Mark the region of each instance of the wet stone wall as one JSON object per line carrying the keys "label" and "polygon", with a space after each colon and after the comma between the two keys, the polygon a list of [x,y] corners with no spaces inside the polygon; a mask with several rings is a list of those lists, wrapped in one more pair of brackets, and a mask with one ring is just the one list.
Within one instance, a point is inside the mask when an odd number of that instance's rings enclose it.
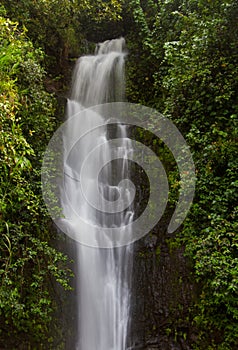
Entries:
{"label": "wet stone wall", "polygon": [[196,288],[192,278],[191,270],[188,261],[184,256],[184,248],[178,245],[173,236],[169,236],[163,228],[157,228],[156,232],[150,234],[135,244],[133,273],[131,338],[131,349],[186,350],[192,349],[190,345],[193,341],[196,333],[193,328],[190,313],[195,297]]}

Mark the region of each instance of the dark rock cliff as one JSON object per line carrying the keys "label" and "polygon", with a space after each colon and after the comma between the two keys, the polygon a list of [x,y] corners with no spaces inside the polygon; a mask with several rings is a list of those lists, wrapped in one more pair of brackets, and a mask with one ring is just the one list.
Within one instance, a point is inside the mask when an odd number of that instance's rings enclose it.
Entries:
{"label": "dark rock cliff", "polygon": [[132,342],[131,349],[137,349],[178,350],[187,350],[191,349],[190,344],[194,339],[196,332],[192,325],[192,321],[190,318],[190,310],[192,307],[195,299],[196,289],[191,277],[191,271],[188,260],[184,256],[184,247],[179,246],[176,242],[175,238],[166,234],[166,230],[160,227],[156,231],[158,232],[150,234],[135,244],[133,281],[132,324],[131,323]]}

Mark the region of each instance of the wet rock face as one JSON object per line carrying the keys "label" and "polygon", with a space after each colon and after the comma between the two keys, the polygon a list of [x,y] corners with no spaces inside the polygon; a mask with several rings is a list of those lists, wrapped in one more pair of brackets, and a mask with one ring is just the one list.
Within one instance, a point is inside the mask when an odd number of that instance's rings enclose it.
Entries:
{"label": "wet rock face", "polygon": [[184,248],[177,245],[173,236],[169,237],[163,229],[159,228],[156,232],[149,235],[135,244],[134,270],[133,283],[131,338],[133,343],[132,349],[163,350],[187,350],[191,349],[190,343],[194,335],[194,331],[191,326],[189,310],[192,304],[195,293],[195,287],[190,279],[190,271],[188,262],[184,256]]}

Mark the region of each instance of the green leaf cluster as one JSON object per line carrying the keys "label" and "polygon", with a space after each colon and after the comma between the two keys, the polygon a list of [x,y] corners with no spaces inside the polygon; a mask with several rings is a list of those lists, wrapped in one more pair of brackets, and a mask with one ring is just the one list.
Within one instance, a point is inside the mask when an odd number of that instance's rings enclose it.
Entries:
{"label": "green leaf cluster", "polygon": [[[27,28],[27,34],[36,47],[41,47],[46,54],[44,61],[51,80],[58,76],[63,77],[62,85],[69,81],[71,74],[71,66],[70,61],[82,54],[88,53],[94,45],[88,41],[98,38],[96,41],[105,40],[107,35],[112,35],[113,28],[121,20],[122,2],[117,0],[53,0],[49,1],[43,0],[36,1],[32,0],[25,0],[16,2],[15,0],[2,0],[1,3],[5,6],[8,16],[13,20],[18,21],[21,27]],[[100,35],[105,37],[105,39],[100,37]],[[109,30],[110,34],[105,32]]]}
{"label": "green leaf cluster", "polygon": [[155,108],[170,118],[178,127],[190,145],[195,163],[197,179],[196,194],[191,212],[180,234],[182,244],[186,247],[186,253],[192,261],[194,270],[193,278],[199,285],[198,296],[194,308],[191,308],[190,318],[198,329],[197,337],[193,342],[193,349],[236,349],[238,336],[237,329],[238,311],[238,258],[237,243],[238,235],[237,154],[238,78],[238,34],[236,21],[238,13],[238,3],[232,0],[220,1],[207,1],[199,0],[135,1],[127,1],[131,7],[131,15],[133,24],[129,30],[128,37],[133,58],[128,60],[128,95],[130,100],[134,102],[138,101]]}
{"label": "green leaf cluster", "polygon": [[35,48],[26,36],[26,31],[20,30],[18,24],[1,15],[0,20],[0,104],[1,108],[0,121],[0,170],[1,178],[0,201],[0,295],[0,347],[11,349],[19,348],[20,343],[23,348],[51,349],[52,340],[52,318],[56,305],[52,297],[52,290],[55,283],[59,283],[68,289],[69,271],[66,267],[66,257],[48,244],[52,236],[49,229],[49,219],[41,197],[40,176],[41,160],[44,149],[56,125],[55,116],[55,99],[46,92],[44,86],[45,73],[40,64],[44,56],[43,52]]}

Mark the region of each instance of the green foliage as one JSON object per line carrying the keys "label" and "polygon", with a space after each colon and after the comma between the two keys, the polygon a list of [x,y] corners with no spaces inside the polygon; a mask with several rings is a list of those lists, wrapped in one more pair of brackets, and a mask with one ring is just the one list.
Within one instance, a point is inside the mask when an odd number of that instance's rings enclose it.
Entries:
{"label": "green foliage", "polygon": [[[149,6],[149,1],[134,1],[130,2],[135,31],[128,32],[129,46],[135,50],[133,59],[129,63],[129,83],[128,92],[130,101],[138,99],[143,103],[155,107],[173,120],[185,137],[191,148],[196,166],[197,178],[196,195],[191,213],[185,224],[180,236],[194,267],[194,277],[199,284],[200,292],[196,307],[190,312],[198,329],[198,337],[193,347],[197,349],[236,349],[238,345],[237,341],[238,295],[237,222],[237,127],[238,105],[237,95],[238,87],[238,36],[236,20],[238,13],[237,1],[227,0],[222,2],[197,0],[189,1],[178,0],[158,1]],[[147,76],[149,83],[144,84]]]}
{"label": "green foliage", "polygon": [[69,272],[66,268],[66,257],[49,246],[49,220],[41,197],[40,180],[40,171],[42,152],[55,127],[54,113],[55,109],[55,99],[45,91],[43,81],[45,74],[40,65],[40,61],[43,57],[43,52],[35,49],[30,41],[26,37],[25,32],[18,29],[18,24],[13,22],[6,18],[0,16],[0,103],[1,107],[0,140],[0,155],[1,159],[0,168],[1,178],[0,201],[1,212],[0,217],[0,273],[1,277],[0,292],[0,348],[16,349],[20,343],[25,348],[31,346],[38,349],[51,347],[52,337],[51,322],[55,303],[52,299],[51,291],[54,280],[68,289]]}
{"label": "green foliage", "polygon": [[[83,0],[53,0],[49,1],[41,0],[37,1],[31,0],[18,1],[12,0],[2,0],[8,15],[11,19],[19,22],[21,26],[27,28],[27,34],[36,47],[41,47],[46,54],[45,61],[46,68],[52,77],[59,76],[65,77],[63,83],[69,80],[70,75],[70,60],[88,51],[91,46],[88,41],[96,37],[101,40],[98,34],[108,36],[108,21],[111,27],[121,19],[122,2],[117,0]],[[110,27],[110,35],[112,35],[112,30]]]}
{"label": "green foliage", "polygon": [[[166,101],[166,112],[173,116],[180,127],[187,132],[187,139],[194,151],[198,178],[196,196],[192,214],[186,225],[183,233],[188,252],[194,262],[195,273],[201,285],[201,293],[195,320],[201,329],[200,350],[203,343],[211,342],[214,349],[233,349],[237,348],[238,330],[237,326],[238,286],[237,233],[237,182],[236,178],[237,170],[237,114],[238,110],[237,91],[237,62],[238,58],[237,47],[237,30],[234,24],[234,13],[238,13],[238,6],[233,2],[228,1],[221,3],[213,2],[204,7],[198,1],[198,10],[185,14],[178,13],[178,25],[181,29],[179,40],[165,43],[165,59],[168,65],[168,73],[163,82],[165,89],[169,92]],[[208,345],[203,345],[204,350]]]}

